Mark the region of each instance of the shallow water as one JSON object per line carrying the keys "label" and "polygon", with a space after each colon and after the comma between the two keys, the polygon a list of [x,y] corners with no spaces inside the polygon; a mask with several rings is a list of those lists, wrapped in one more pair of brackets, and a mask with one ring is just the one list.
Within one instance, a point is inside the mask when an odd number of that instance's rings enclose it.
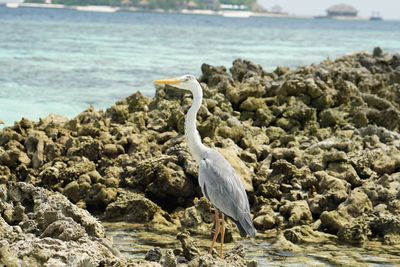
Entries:
{"label": "shallow water", "polygon": [[96,13],[67,10],[35,9],[24,8],[10,9],[0,6],[0,117],[8,126],[23,116],[34,120],[52,113],[73,117],[89,105],[103,109],[138,90],[152,96],[154,92],[152,83],[154,79],[187,73],[200,74],[200,65],[205,62],[215,65],[223,65],[229,67],[234,59],[240,57],[251,60],[272,71],[277,65],[294,66],[316,63],[328,57],[332,58],[362,50],[372,51],[373,47],[381,45],[386,51],[399,52],[400,46],[400,21],[346,21],[324,20],[253,18],[243,19],[212,16],[148,13]]}
{"label": "shallow water", "polygon": [[[324,244],[308,245],[300,245],[299,250],[293,251],[285,251],[271,244],[271,241],[259,239],[253,240],[242,240],[226,244],[226,249],[230,249],[235,245],[239,243],[245,247],[246,255],[247,259],[255,259],[260,267],[273,266],[290,266],[294,267],[319,266],[364,266],[373,267],[377,266],[388,267],[400,266],[400,246],[394,247],[382,245],[377,242],[371,242],[367,245],[363,247],[355,247],[343,245]],[[115,246],[125,255],[129,257],[143,259],[146,252],[152,247],[169,248],[173,249],[180,247],[179,242],[174,235],[162,233],[158,233],[141,230],[136,230],[135,225],[112,223],[104,223],[107,231],[107,236],[112,239]],[[205,236],[195,236],[196,241],[204,253],[206,253],[210,242]]]}

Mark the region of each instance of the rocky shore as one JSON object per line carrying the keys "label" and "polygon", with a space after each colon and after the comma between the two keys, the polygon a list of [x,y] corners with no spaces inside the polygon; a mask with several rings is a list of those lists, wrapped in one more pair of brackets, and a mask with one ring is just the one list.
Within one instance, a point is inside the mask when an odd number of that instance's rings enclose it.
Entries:
{"label": "rocky shore", "polygon": [[[203,64],[201,78],[205,98],[198,116],[198,128],[204,143],[221,151],[243,177],[250,202],[254,223],[258,231],[258,238],[266,238],[289,249],[297,244],[336,242],[359,246],[374,241],[400,247],[400,55],[387,54],[377,47],[372,54],[361,53],[291,70],[282,66],[271,72],[264,71],[260,66],[244,60],[236,59],[230,69]],[[169,87],[157,88],[154,98],[148,98],[138,92],[102,112],[89,108],[70,120],[53,115],[36,122],[24,119],[0,131],[0,266],[126,266],[176,266],[177,261],[192,266],[250,266],[255,263],[246,259],[238,247],[223,260],[195,248],[190,235],[210,235],[212,226],[212,207],[202,196],[197,181],[197,168],[188,151],[183,134],[184,115],[191,103],[191,94]],[[128,260],[119,253],[105,237],[103,227],[93,215],[104,221],[124,221],[138,223],[148,230],[178,234],[183,249],[162,251],[150,251],[143,261]],[[227,242],[237,239],[239,234],[233,224],[228,224]]]}

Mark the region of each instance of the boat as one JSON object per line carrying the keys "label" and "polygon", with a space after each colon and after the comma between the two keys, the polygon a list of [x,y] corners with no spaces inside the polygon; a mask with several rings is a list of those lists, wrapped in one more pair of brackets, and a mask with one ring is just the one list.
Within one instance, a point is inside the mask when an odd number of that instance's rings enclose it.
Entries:
{"label": "boat", "polygon": [[75,8],[74,9],[78,11],[93,12],[97,12],[112,13],[118,11],[118,8],[109,6],[75,6]]}
{"label": "boat", "polygon": [[7,3],[4,5],[8,8],[18,8],[19,7],[19,3]]}
{"label": "boat", "polygon": [[224,11],[220,11],[219,14],[225,17],[245,18],[247,18],[251,16],[252,14],[252,12],[248,11],[238,11],[230,10],[226,10]]}
{"label": "boat", "polygon": [[377,16],[379,17],[375,16],[371,16],[370,19],[372,21],[379,21],[383,20],[382,17]]}
{"label": "boat", "polygon": [[384,19],[380,16],[379,12],[373,12],[370,18],[369,19],[369,20],[374,21],[380,21]]}

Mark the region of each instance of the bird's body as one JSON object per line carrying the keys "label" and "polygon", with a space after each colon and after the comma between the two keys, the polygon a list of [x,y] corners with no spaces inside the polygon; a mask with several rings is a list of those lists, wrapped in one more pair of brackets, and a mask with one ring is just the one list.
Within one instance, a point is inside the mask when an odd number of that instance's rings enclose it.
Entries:
{"label": "bird's body", "polygon": [[[181,77],[173,79],[155,81],[159,84],[168,84],[183,89],[190,90],[193,95],[193,103],[186,115],[185,122],[185,133],[187,140],[190,153],[199,165],[199,184],[203,194],[216,208],[216,230],[211,248],[213,246],[219,231],[219,214],[218,209],[222,214],[222,228],[221,235],[223,241],[224,225],[224,214],[229,217],[235,222],[239,229],[241,236],[248,235],[252,237],[256,236],[256,231],[251,220],[249,204],[243,183],[232,166],[229,163],[218,151],[207,147],[202,144],[201,139],[196,127],[196,115],[201,106],[202,100],[202,89],[200,85],[194,77],[190,75],[186,75]],[[221,255],[222,253],[222,244],[221,246]]]}
{"label": "bird's body", "polygon": [[[236,224],[242,237],[247,235],[254,237],[256,233],[250,215],[250,209],[243,183],[237,175],[235,171],[222,155],[215,150],[209,148],[204,155],[204,159],[201,160],[199,168],[199,183],[204,195],[215,207],[233,220]],[[220,197],[224,195],[224,199]]]}

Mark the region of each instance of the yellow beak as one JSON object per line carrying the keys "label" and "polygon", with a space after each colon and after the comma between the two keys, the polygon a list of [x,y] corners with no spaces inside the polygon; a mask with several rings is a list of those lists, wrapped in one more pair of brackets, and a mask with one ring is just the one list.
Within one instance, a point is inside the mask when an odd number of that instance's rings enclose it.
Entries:
{"label": "yellow beak", "polygon": [[167,79],[155,80],[154,83],[158,85],[166,85],[164,84],[174,85],[179,84],[181,81],[180,80],[175,78],[170,78],[172,79]]}

